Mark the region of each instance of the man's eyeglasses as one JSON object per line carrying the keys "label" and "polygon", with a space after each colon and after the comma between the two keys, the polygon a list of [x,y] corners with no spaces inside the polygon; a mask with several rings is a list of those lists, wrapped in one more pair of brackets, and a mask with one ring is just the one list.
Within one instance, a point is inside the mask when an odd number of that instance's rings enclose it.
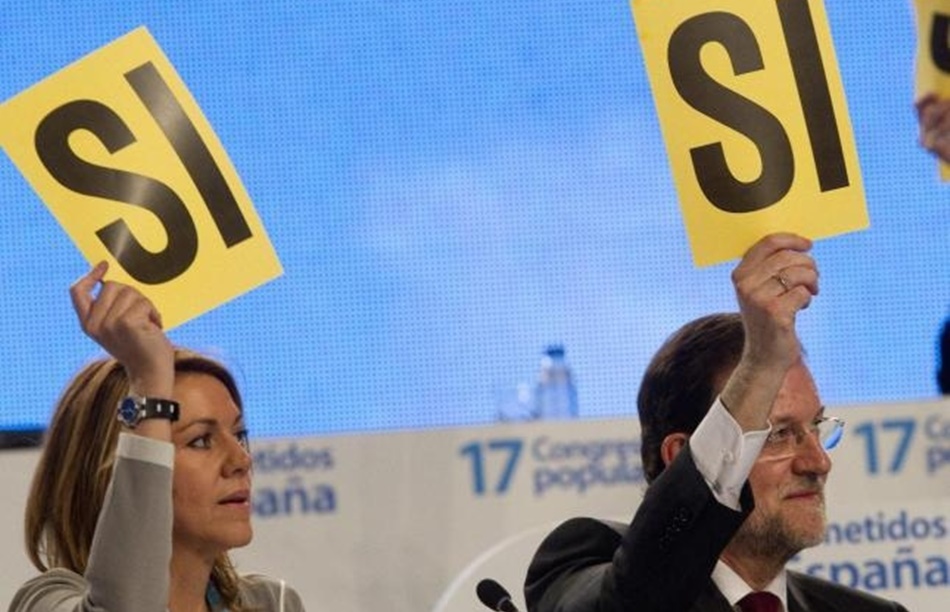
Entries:
{"label": "man's eyeglasses", "polygon": [[815,419],[807,426],[791,423],[774,425],[766,440],[762,453],[774,458],[782,458],[794,455],[798,446],[805,442],[806,438],[812,438],[818,441],[821,447],[827,451],[837,447],[843,436],[844,422],[841,418],[823,416]]}

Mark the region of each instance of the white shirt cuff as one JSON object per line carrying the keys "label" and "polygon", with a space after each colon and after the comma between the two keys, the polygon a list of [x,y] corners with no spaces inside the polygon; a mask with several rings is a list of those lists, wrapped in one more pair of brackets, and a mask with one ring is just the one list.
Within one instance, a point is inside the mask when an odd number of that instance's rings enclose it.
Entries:
{"label": "white shirt cuff", "polygon": [[116,452],[116,456],[147,462],[172,468],[174,463],[174,445],[169,442],[154,439],[126,432],[120,432]]}
{"label": "white shirt cuff", "polygon": [[742,488],[745,483],[770,431],[771,428],[744,433],[718,397],[690,439],[690,448],[694,462],[719,503],[735,510],[740,510],[740,497]]}

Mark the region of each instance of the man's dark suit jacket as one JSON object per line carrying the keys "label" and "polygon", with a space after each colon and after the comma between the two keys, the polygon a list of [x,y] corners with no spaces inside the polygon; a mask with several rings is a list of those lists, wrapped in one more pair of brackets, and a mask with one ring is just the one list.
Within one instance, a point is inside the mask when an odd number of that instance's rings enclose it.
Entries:
{"label": "man's dark suit jacket", "polygon": [[[585,518],[572,519],[559,526],[542,542],[529,567],[525,587],[525,594],[529,612],[733,612],[731,608],[710,577],[718,557],[753,508],[751,489],[745,485],[740,500],[743,511],[737,512],[718,503],[692,460],[691,452],[680,452],[675,460],[648,489],[631,525]],[[907,611],[898,604],[830,582],[795,572],[788,572],[788,612],[850,612]]]}

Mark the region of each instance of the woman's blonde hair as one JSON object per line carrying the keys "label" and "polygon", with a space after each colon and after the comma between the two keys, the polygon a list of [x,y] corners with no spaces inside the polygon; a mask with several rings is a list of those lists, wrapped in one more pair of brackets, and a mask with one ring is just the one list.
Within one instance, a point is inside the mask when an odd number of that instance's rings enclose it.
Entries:
{"label": "woman's blonde hair", "polygon": [[[124,368],[114,358],[104,358],[89,363],[69,383],[58,402],[50,425],[45,435],[42,453],[33,478],[25,513],[25,534],[27,553],[32,563],[41,571],[54,567],[65,568],[82,575],[85,571],[97,522],[112,473],[115,449],[121,427],[116,418],[116,406],[129,392],[129,384]],[[235,379],[225,366],[217,361],[187,349],[175,349],[175,372],[180,373],[197,373],[213,376],[226,387],[239,408],[244,409]],[[223,553],[216,559],[211,578],[226,608],[237,612],[244,610],[239,593],[239,577],[227,554]]]}

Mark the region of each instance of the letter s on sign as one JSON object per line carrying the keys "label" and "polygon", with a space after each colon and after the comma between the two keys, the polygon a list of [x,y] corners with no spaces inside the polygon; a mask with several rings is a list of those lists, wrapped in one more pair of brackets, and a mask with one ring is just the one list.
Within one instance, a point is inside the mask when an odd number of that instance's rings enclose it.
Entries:
{"label": "letter s on sign", "polygon": [[700,112],[750,138],[758,149],[762,160],[762,170],[758,178],[748,183],[736,179],[728,168],[721,142],[695,147],[690,151],[699,186],[712,204],[721,210],[734,213],[752,212],[770,206],[781,199],[790,189],[794,175],[794,158],[788,136],[776,117],[764,108],[713,80],[703,68],[700,57],[701,48],[710,42],[719,42],[726,50],[732,63],[733,71],[738,75],[763,69],[762,56],[754,34],[747,24],[736,15],[722,12],[711,12],[692,17],[678,26],[671,36],[668,47],[668,61],[674,85],[683,100]]}
{"label": "letter s on sign", "polygon": [[145,249],[134,236],[125,221],[117,220],[97,230],[96,234],[110,252],[133,278],[147,284],[159,284],[175,278],[190,266],[197,252],[197,232],[185,205],[171,188],[153,178],[90,163],[76,156],[68,142],[71,132],[83,128],[96,135],[109,152],[113,153],[135,142],[135,137],[119,116],[104,104],[89,100],[76,100],[56,108],[43,118],[36,131],[35,144],[39,158],[53,177],[66,187],[78,193],[120,201],[147,209],[158,217],[168,237],[167,245],[161,252],[153,253]]}
{"label": "letter s on sign", "polygon": [[[185,204],[171,187],[151,177],[87,162],[76,155],[69,145],[69,137],[76,130],[85,129],[97,137],[111,154],[136,142],[135,136],[123,120],[109,106],[93,100],[74,100],[54,109],[41,120],[36,131],[34,143],[39,158],[51,175],[65,187],[81,194],[109,199],[146,209],[158,218],[167,236],[167,244],[159,253],[152,252],[143,247],[124,220],[117,220],[97,230],[96,234],[120,265],[137,281],[153,285],[168,282],[183,273],[194,262],[198,248],[198,232]],[[197,131],[153,65],[148,62],[124,74],[127,80],[166,136],[201,195],[226,246],[231,247],[251,237],[251,231],[221,172]]]}
{"label": "letter s on sign", "polygon": [[[734,74],[740,75],[765,69],[759,44],[750,26],[738,16],[728,12],[711,12],[694,16],[678,26],[670,37],[667,51],[669,68],[674,85],[685,102],[700,112],[748,137],[755,145],[761,157],[761,174],[751,182],[740,181],[729,171],[721,142],[694,147],[690,152],[698,183],[707,199],[720,210],[733,213],[755,212],[775,204],[788,193],[795,178],[795,159],[789,138],[779,119],[765,108],[712,79],[701,63],[700,52],[707,43],[716,42],[722,45],[728,54]],[[849,181],[838,126],[812,18],[807,2],[800,0],[776,0],[787,50],[811,147],[820,190],[824,192],[849,186]]]}
{"label": "letter s on sign", "polygon": [[945,73],[950,73],[950,15],[947,14],[935,13],[932,26],[930,40],[931,57],[935,65],[941,71]]}

